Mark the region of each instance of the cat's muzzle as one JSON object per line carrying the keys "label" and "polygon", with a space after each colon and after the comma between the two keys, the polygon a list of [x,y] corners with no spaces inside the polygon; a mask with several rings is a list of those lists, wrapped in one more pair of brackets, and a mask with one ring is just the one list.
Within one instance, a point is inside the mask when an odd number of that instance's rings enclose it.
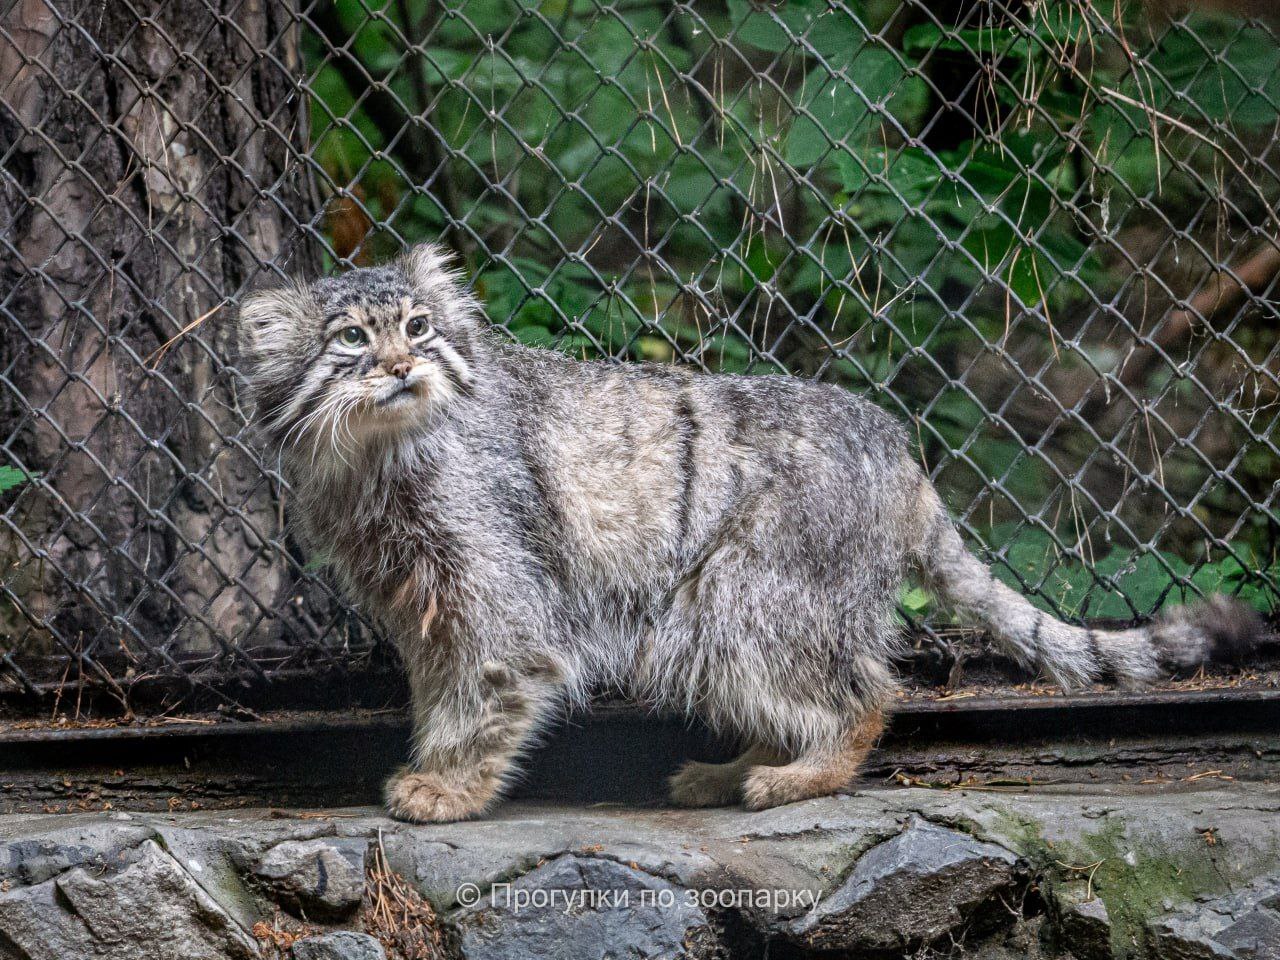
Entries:
{"label": "cat's muzzle", "polygon": [[416,378],[412,376],[403,380],[396,378],[378,391],[373,400],[374,406],[381,408],[386,408],[398,406],[410,401],[421,399],[425,393],[425,378],[421,377]]}

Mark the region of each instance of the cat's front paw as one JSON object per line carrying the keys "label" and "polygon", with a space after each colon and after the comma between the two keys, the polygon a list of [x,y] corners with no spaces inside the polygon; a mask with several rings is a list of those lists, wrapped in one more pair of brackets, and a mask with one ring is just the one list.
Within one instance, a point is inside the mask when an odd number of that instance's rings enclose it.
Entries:
{"label": "cat's front paw", "polygon": [[486,791],[473,786],[462,787],[448,782],[435,773],[405,770],[392,777],[386,784],[385,797],[389,813],[397,819],[418,823],[447,822],[465,819],[482,813],[493,798],[493,791]]}

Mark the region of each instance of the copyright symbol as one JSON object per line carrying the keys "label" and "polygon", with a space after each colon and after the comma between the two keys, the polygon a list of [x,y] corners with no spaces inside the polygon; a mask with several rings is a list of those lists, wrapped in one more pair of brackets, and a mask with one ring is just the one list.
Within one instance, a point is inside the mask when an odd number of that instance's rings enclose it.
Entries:
{"label": "copyright symbol", "polygon": [[481,897],[481,892],[478,886],[473,883],[464,883],[457,888],[456,895],[456,900],[458,904],[464,907],[470,906],[478,903]]}

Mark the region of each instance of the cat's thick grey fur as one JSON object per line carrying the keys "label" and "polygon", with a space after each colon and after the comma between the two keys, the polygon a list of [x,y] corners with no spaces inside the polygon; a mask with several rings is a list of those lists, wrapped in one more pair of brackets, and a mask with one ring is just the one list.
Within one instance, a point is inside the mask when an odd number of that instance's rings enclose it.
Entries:
{"label": "cat's thick grey fur", "polygon": [[254,295],[242,306],[241,346],[262,429],[283,454],[294,491],[292,509],[311,545],[328,559],[348,591],[395,638],[409,674],[414,706],[414,759],[387,787],[392,813],[413,820],[450,820],[479,813],[498,797],[517,754],[549,713],[606,685],[660,708],[696,715],[748,745],[742,759],[726,765],[691,764],[673,779],[673,797],[689,805],[741,801],[758,808],[833,791],[846,782],[873,743],[894,683],[890,665],[900,641],[893,608],[904,575],[915,567],[938,596],[987,628],[1020,663],[1074,686],[1108,674],[1138,684],[1253,640],[1257,617],[1227,599],[1177,610],[1148,627],[1106,633],[1068,625],[1044,614],[997,580],[968,552],[910,449],[904,428],[878,406],[837,387],[782,377],[707,376],[676,367],[585,362],[512,344],[491,329],[436,247],[422,246],[389,265]]}

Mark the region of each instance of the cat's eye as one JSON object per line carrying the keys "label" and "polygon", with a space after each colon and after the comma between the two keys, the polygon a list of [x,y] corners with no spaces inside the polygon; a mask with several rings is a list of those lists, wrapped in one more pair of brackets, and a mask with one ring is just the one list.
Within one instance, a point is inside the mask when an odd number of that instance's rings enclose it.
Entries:
{"label": "cat's eye", "polygon": [[406,327],[406,332],[410,338],[415,338],[420,337],[426,333],[428,329],[428,324],[424,318],[419,316],[415,316],[410,318],[407,322]]}
{"label": "cat's eye", "polygon": [[367,335],[361,327],[357,326],[350,326],[341,330],[339,334],[339,339],[342,344],[349,346],[360,346],[366,343],[368,339]]}

